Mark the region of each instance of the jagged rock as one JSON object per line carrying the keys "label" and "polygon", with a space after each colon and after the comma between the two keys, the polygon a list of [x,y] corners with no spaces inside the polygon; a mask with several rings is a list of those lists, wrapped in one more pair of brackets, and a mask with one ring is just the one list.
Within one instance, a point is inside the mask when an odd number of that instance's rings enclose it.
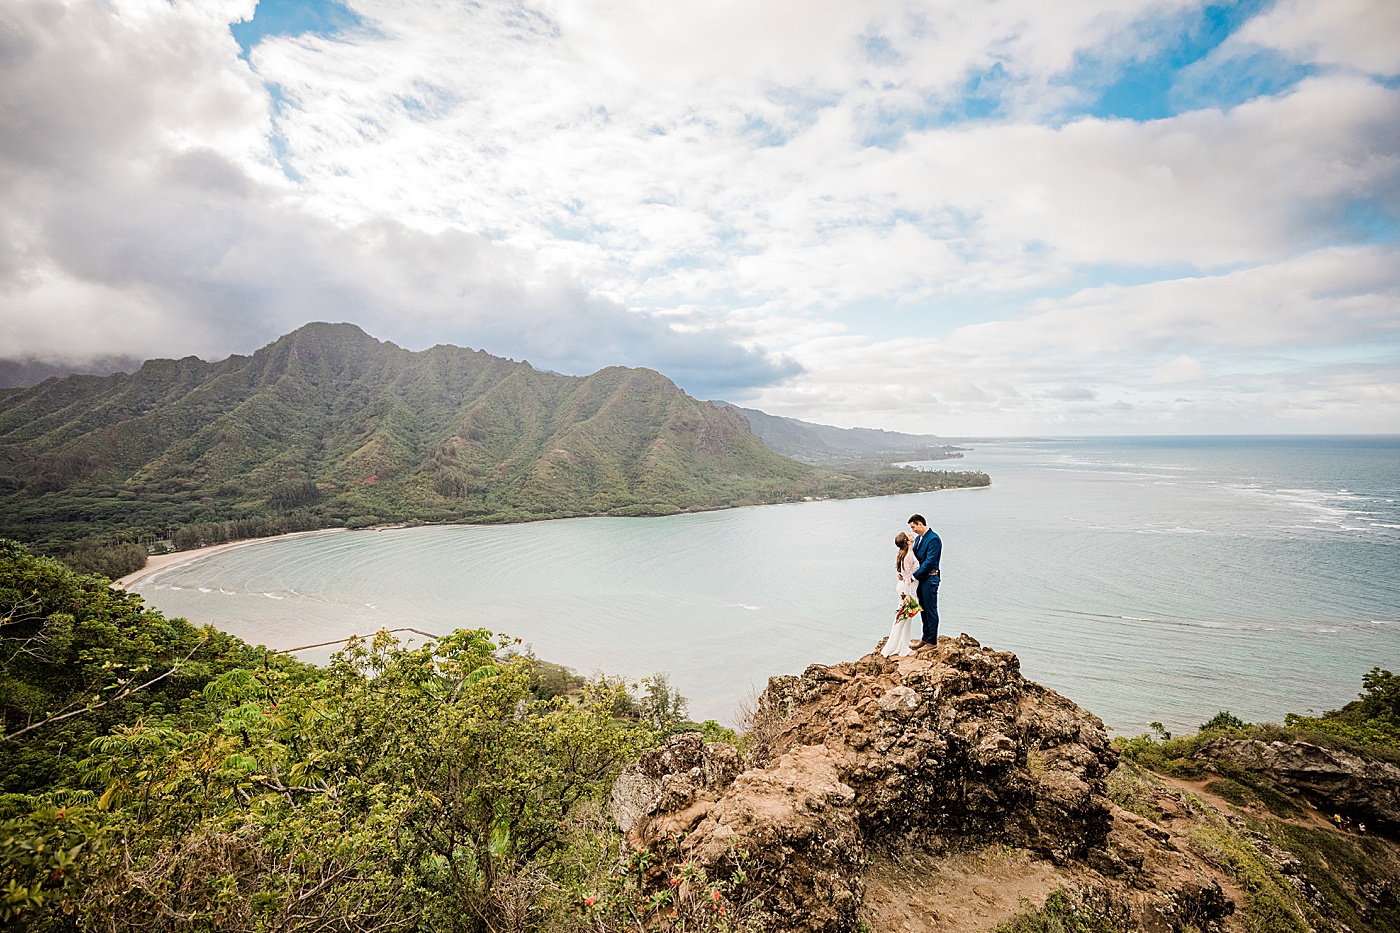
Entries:
{"label": "jagged rock", "polygon": [[[736,749],[723,743],[700,744],[700,734],[692,733],[673,737],[625,771],[614,787],[609,810],[633,847],[674,852],[714,873],[747,852],[742,868],[765,891],[765,909],[775,918],[801,917],[807,930],[845,930],[854,923],[862,892],[863,849],[853,803],[856,793],[840,780],[832,755],[822,746],[798,748],[765,767],[738,773]],[[657,865],[656,879],[666,876],[667,865]],[[680,839],[677,850],[669,850],[665,842]]]}
{"label": "jagged rock", "polygon": [[761,698],[754,730],[760,737],[747,763],[760,766],[773,756],[798,747],[821,745],[831,750],[843,780],[855,790],[862,829],[867,836],[932,835],[954,844],[961,840],[1002,841],[1066,859],[1102,843],[1111,822],[1103,781],[1118,761],[1101,721],[1052,691],[1023,678],[1016,655],[984,648],[968,635],[957,639],[941,639],[937,649],[893,660],[873,653],[854,663],[811,667],[800,677],[774,677]]}
{"label": "jagged rock", "polygon": [[659,812],[685,812],[698,802],[708,804],[729,786],[742,769],[740,757],[733,746],[723,743],[705,743],[700,733],[687,733],[674,736],[663,746],[645,753],[619,776],[612,788],[609,811],[619,828],[626,832],[641,820]]}
{"label": "jagged rock", "polygon": [[749,853],[744,869],[761,884],[769,883],[764,905],[772,917],[802,918],[801,930],[847,930],[855,923],[862,896],[863,847],[854,806],[855,792],[841,781],[832,755],[822,746],[803,747],[783,755],[768,767],[744,772],[687,836],[688,853],[705,865],[721,864],[739,849]]}
{"label": "jagged rock", "polygon": [[1266,742],[1256,739],[1218,738],[1204,744],[1198,754],[1203,757],[1228,762],[1242,769],[1262,776],[1274,783],[1303,794],[1325,810],[1341,813],[1377,829],[1400,830],[1400,768],[1388,762],[1368,760],[1342,750],[1323,747],[1303,741],[1280,741]]}
{"label": "jagged rock", "polygon": [[1118,761],[1101,721],[1061,696],[1022,677],[1015,655],[988,649],[966,635],[906,658],[888,659],[874,653],[852,663],[811,666],[801,677],[773,677],[760,700],[742,773],[732,747],[699,743],[699,735],[678,736],[624,771],[614,790],[610,810],[632,846],[655,848],[672,835],[684,835],[685,856],[716,869],[738,848],[750,852],[749,875],[771,893],[769,907],[784,930],[835,931],[853,927],[862,895],[860,872],[866,849],[913,839],[927,847],[955,848],[996,842],[1026,848],[1061,862],[1105,848],[1113,820],[1104,780]]}

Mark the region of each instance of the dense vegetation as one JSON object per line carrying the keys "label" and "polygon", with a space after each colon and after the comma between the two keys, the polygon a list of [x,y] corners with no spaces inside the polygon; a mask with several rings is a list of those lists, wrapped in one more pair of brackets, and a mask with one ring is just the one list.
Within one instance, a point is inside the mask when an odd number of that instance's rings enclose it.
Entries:
{"label": "dense vegetation", "polygon": [[596,514],[649,515],[808,498],[864,496],[987,484],[981,473],[931,473],[875,467],[840,474],[791,460],[765,447],[737,410],[693,399],[653,370],[612,367],[586,377],[566,377],[474,350],[442,345],[417,353],[375,340],[352,325],[310,324],[254,353],[210,364],[195,358],[149,361],[133,374],[69,377],[0,393],[0,533],[113,574],[130,559],[122,544],[186,546],[315,527],[407,521],[508,521]]}
{"label": "dense vegetation", "polygon": [[[1219,739],[1252,739],[1266,742],[1303,743],[1338,750],[1367,762],[1400,764],[1400,676],[1378,667],[1364,675],[1360,699],[1317,717],[1288,714],[1284,724],[1250,724],[1224,710],[1201,725],[1195,734],[1174,737],[1159,724],[1152,724],[1156,734],[1116,740],[1125,758],[1112,778],[1118,803],[1149,819],[1161,818],[1154,801],[1164,792],[1162,776],[1183,779],[1231,805],[1234,814],[1227,820],[1188,792],[1177,790],[1187,811],[1196,814],[1188,842],[1226,875],[1234,878],[1243,893],[1241,911],[1249,929],[1296,933],[1323,930],[1400,932],[1400,907],[1393,889],[1398,867],[1394,845],[1384,842],[1385,828],[1352,819],[1333,795],[1316,791],[1301,793],[1276,773],[1242,768],[1238,764],[1203,754],[1206,744]],[[1389,791],[1377,777],[1375,792],[1382,799]],[[1322,826],[1319,814],[1335,825]],[[1298,882],[1299,871],[1307,880],[1306,886]]]}
{"label": "dense vegetation", "polygon": [[1289,714],[1285,719],[1285,726],[1291,729],[1314,734],[1321,733],[1374,749],[1384,747],[1389,747],[1400,751],[1400,676],[1379,668],[1375,668],[1363,677],[1363,692],[1358,700],[1352,701],[1339,710],[1327,712],[1321,718]]}
{"label": "dense vegetation", "polygon": [[674,911],[691,919],[687,929],[726,928],[742,920],[745,904],[730,901],[731,879],[691,878],[676,896],[659,900],[642,883],[646,860],[619,857],[618,835],[602,814],[601,803],[618,768],[670,730],[697,728],[680,720],[684,703],[657,677],[636,697],[615,681],[582,682],[567,670],[509,653],[510,642],[483,631],[459,631],[425,647],[405,648],[386,635],[351,644],[322,670],[143,608],[139,598],[0,540],[0,600],[6,608],[0,654],[0,788],[0,926],[45,930],[373,930],[621,929]]}

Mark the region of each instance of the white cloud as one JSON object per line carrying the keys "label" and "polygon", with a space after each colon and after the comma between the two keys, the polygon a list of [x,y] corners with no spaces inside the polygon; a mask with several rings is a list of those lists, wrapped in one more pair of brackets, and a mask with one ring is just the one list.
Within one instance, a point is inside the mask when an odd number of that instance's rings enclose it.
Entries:
{"label": "white cloud", "polygon": [[311,319],[353,319],[380,336],[422,346],[451,339],[558,368],[582,372],[617,363],[657,366],[709,394],[768,381],[796,370],[794,364],[739,345],[713,322],[681,334],[666,320],[631,311],[590,292],[564,271],[541,264],[533,252],[440,223],[435,231],[409,226],[387,211],[339,224],[273,171],[269,94],[238,57],[226,22],[248,10],[138,2],[117,4],[34,2],[17,6],[3,21],[5,44],[21,53],[0,59],[0,118],[7,127],[0,150],[0,227],[7,235],[0,253],[0,310],[7,356],[73,360],[87,354],[129,353],[216,356],[248,350]]}
{"label": "white cloud", "polygon": [[[1318,251],[1268,267],[1134,286],[1096,287],[1041,304],[1025,317],[961,326],[940,337],[908,336],[878,341],[815,333],[792,349],[809,370],[788,384],[762,389],[750,401],[767,410],[853,425],[873,414],[889,427],[946,434],[1033,433],[1055,427],[1094,431],[1109,425],[1148,430],[1161,423],[1197,425],[1202,430],[1394,431],[1400,424],[1400,410],[1390,403],[1400,385],[1400,250],[1388,246]],[[1365,362],[1341,363],[1360,346],[1368,347]],[[1189,388],[1195,401],[1179,401],[1182,388]]]}
{"label": "white cloud", "polygon": [[[634,1],[452,4],[433,0],[351,0],[365,28],[338,36],[268,37],[243,61],[226,27],[252,4],[22,0],[0,11],[0,81],[0,317],[14,354],[230,352],[250,347],[312,318],[351,319],[409,346],[451,340],[573,371],[619,362],[657,366],[700,393],[752,396],[785,413],[894,427],[1084,425],[1227,424],[1267,411],[1298,424],[1371,405],[1370,425],[1392,425],[1399,258],[1384,225],[1400,214],[1400,92],[1369,76],[1394,73],[1394,4],[1284,0],[1246,25],[1209,63],[1227,69],[1238,49],[1270,48],[1316,71],[1297,86],[1225,109],[1203,108],[1156,121],[1059,118],[1094,92],[1072,82],[1085,61],[1147,60],[1200,6],[1187,0],[930,2],[727,1],[664,9]],[[960,120],[968,79],[983,77],[1002,94],[995,119]],[[1189,403],[1153,377],[1195,360]]]}
{"label": "white cloud", "polygon": [[[822,309],[875,298],[904,303],[953,293],[1022,291],[1066,284],[1083,264],[1190,265],[1205,269],[1276,259],[1343,233],[1346,202],[1400,191],[1400,94],[1358,78],[1319,78],[1283,97],[1147,123],[1084,119],[1059,127],[1016,122],[916,129],[890,152],[865,143],[887,112],[946,93],[947,83],[993,58],[1042,83],[1088,42],[1119,35],[1130,11],[1077,6],[1064,24],[1027,7],[960,15],[940,6],[917,17],[904,7],[707,6],[659,18],[616,6],[603,13],[566,4],[523,22],[488,7],[478,16],[449,15],[435,6],[385,9],[366,2],[361,10],[384,33],[343,43],[324,39],[270,40],[253,53],[258,70],[297,102],[279,121],[294,165],[327,215],[357,220],[387,214],[430,228],[455,223],[539,252],[543,262],[628,305],[649,308],[751,306],[777,300],[788,309]],[[903,51],[894,65],[870,62],[863,40],[885,29]],[[786,32],[760,28],[769,16],[791,16]],[[952,69],[946,74],[920,70],[924,54]],[[427,96],[441,106],[405,105]]]}
{"label": "white cloud", "polygon": [[1086,402],[1096,400],[1099,394],[1094,390],[1076,386],[1066,386],[1046,392],[1048,397],[1064,401]]}
{"label": "white cloud", "polygon": [[1236,40],[1281,50],[1302,61],[1327,65],[1340,65],[1379,75],[1400,74],[1400,5],[1390,0],[1281,0],[1268,11],[1246,24],[1237,35]]}
{"label": "white cloud", "polygon": [[1167,384],[1174,384],[1199,381],[1206,377],[1206,367],[1199,361],[1187,355],[1182,355],[1155,368],[1152,378],[1155,382]]}
{"label": "white cloud", "polygon": [[982,347],[1060,348],[1105,354],[1171,351],[1179,347],[1232,349],[1343,346],[1400,336],[1400,251],[1391,246],[1323,249],[1272,265],[1252,267],[1215,276],[1174,279],[1130,287],[1114,286],[1090,288],[1062,300],[1041,302],[1039,314],[1018,321],[1000,322],[967,329],[967,339]]}

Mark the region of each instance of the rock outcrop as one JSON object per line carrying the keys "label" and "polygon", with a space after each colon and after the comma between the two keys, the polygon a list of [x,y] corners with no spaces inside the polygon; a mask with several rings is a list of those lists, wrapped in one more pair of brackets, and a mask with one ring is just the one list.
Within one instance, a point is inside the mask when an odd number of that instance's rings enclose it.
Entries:
{"label": "rock outcrop", "polygon": [[749,853],[744,870],[767,891],[766,908],[789,929],[833,931],[854,928],[863,895],[862,868],[872,847],[913,844],[934,850],[999,842],[1063,861],[1103,851],[1114,820],[1104,781],[1118,760],[1101,720],[1021,675],[1017,658],[961,636],[907,658],[888,659],[874,653],[852,663],[812,666],[801,676],[773,677],[759,702],[748,759],[741,764],[732,746],[704,743],[695,734],[678,736],[625,771],[614,788],[610,811],[632,846],[653,849],[668,838],[683,837],[686,858],[715,869],[740,850]]}
{"label": "rock outcrop", "polygon": [[1380,830],[1394,832],[1400,829],[1400,767],[1385,761],[1369,760],[1342,750],[1322,747],[1305,741],[1270,741],[1218,738],[1204,744],[1198,753],[1200,757],[1224,762],[1262,777],[1271,783],[1301,794],[1325,811],[1342,814]]}
{"label": "rock outcrop", "polygon": [[1112,821],[1104,781],[1118,760],[1101,721],[1058,694],[1023,678],[1015,654],[987,649],[966,634],[909,658],[888,659],[874,653],[854,663],[811,667],[800,677],[774,677],[761,697],[750,764],[761,768],[775,757],[805,746],[828,748],[843,779],[852,787],[863,834],[884,840],[913,835],[926,842],[1001,841],[1062,859],[1080,855],[1102,844]]}
{"label": "rock outcrop", "polygon": [[[1101,722],[1069,700],[1022,677],[1017,658],[962,635],[898,660],[870,654],[854,662],[809,667],[802,675],[771,678],[750,724],[746,753],[694,734],[676,736],[626,769],[615,783],[609,810],[631,846],[646,853],[646,883],[683,897],[689,878],[740,879],[725,895],[767,929],[808,933],[970,933],[988,930],[1052,896],[1084,906],[1112,928],[1147,933],[1231,933],[1274,928],[1330,933],[1392,929],[1398,920],[1392,879],[1400,869],[1400,850],[1372,832],[1360,836],[1302,809],[1285,819],[1216,797],[1210,782],[1154,773],[1133,762],[1120,763]],[[1202,746],[1221,772],[1249,770],[1379,826],[1395,824],[1397,768],[1313,745],[1221,738]],[[1329,858],[1294,857],[1299,839]]]}

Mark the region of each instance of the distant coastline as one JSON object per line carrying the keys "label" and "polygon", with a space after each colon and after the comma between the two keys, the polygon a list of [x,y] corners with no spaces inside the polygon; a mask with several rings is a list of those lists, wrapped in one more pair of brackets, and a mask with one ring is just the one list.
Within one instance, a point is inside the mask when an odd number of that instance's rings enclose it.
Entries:
{"label": "distant coastline", "polygon": [[[150,556],[144,568],[111,581],[114,588],[129,590],[162,571],[194,562],[217,553],[270,541],[356,531],[371,531],[410,527],[423,527],[530,524],[538,522],[585,518],[621,517],[636,518],[668,517],[672,515],[695,514],[744,508],[759,508],[775,505],[797,505],[820,501],[850,501],[844,497],[825,497],[774,503],[762,503],[754,505],[724,506],[711,509],[688,509],[662,515],[634,516],[620,516],[603,513],[489,522],[394,522],[357,528],[331,527],[249,538]],[[987,490],[991,485],[951,487],[924,491],[928,493]],[[852,497],[857,498],[883,498],[924,493],[897,492],[881,496]]]}

